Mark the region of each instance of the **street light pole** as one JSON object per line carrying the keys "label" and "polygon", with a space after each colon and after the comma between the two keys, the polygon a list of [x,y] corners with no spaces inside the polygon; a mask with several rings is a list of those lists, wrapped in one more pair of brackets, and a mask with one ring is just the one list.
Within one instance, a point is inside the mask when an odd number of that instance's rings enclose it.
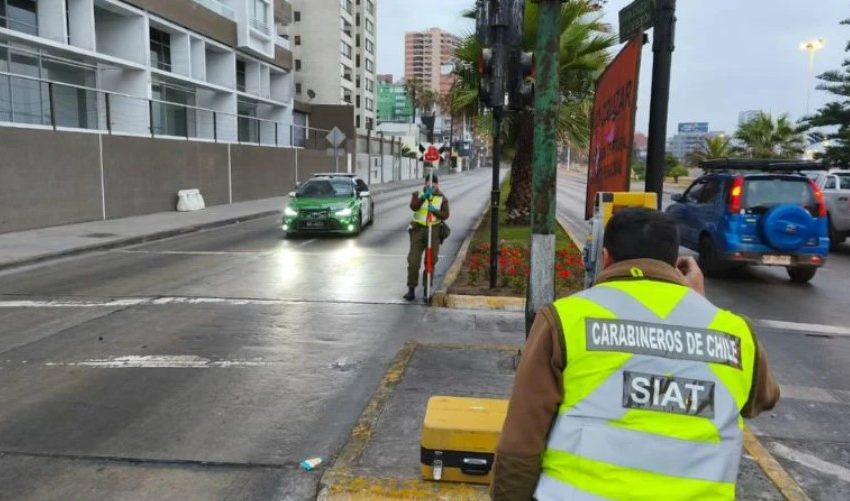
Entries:
{"label": "street light pole", "polygon": [[810,106],[814,77],[814,69],[815,55],[817,51],[825,47],[825,41],[823,38],[820,38],[800,43],[800,49],[807,52],[809,56],[808,79],[807,84],[806,115],[810,114]]}
{"label": "street light pole", "polygon": [[526,337],[530,332],[531,326],[538,311],[554,301],[555,235],[556,176],[557,172],[559,106],[561,94],[559,88],[561,19],[561,0],[540,0],[538,4],[539,14],[535,54],[536,66],[536,83],[534,95],[534,149],[532,179],[531,227],[530,266],[529,282],[526,305]]}

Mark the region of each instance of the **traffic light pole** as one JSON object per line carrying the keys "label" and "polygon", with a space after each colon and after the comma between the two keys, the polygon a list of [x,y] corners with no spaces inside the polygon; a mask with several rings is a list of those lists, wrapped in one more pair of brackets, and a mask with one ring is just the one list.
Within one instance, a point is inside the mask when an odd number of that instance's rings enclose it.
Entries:
{"label": "traffic light pole", "polygon": [[537,42],[535,51],[536,71],[536,83],[534,95],[534,154],[533,158],[531,220],[532,231],[530,251],[530,270],[526,306],[526,337],[538,310],[554,301],[555,233],[555,214],[558,140],[560,91],[559,86],[561,19],[561,0],[539,0],[538,5],[539,12]]}
{"label": "traffic light pole", "polygon": [[661,208],[665,167],[666,141],[672,59],[674,49],[675,27],[675,12],[676,0],[656,0],[657,4],[654,31],[652,84],[650,110],[648,147],[645,192],[656,192],[659,210]]}
{"label": "traffic light pole", "polygon": [[490,285],[490,289],[497,288],[499,247],[499,219],[500,193],[501,131],[501,127],[503,108],[499,106],[493,108],[494,127],[493,128],[493,155],[492,178],[491,209],[490,213],[491,223],[490,260],[490,269],[489,273]]}

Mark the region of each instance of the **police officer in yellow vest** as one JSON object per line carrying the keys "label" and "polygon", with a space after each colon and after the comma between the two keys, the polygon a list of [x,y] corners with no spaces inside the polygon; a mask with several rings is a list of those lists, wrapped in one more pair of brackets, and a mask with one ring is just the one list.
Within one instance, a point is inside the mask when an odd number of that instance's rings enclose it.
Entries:
{"label": "police officer in yellow vest", "polygon": [[665,214],[645,209],[626,209],[615,214],[607,225],[603,245],[604,270],[594,287],[560,300],[538,312],[518,371],[506,421],[497,451],[491,495],[494,500],[585,501],[612,500],[732,500],[742,451],[743,417],[752,417],[775,406],[780,392],[768,366],[766,356],[746,319],[712,305],[704,296],[703,276],[693,258],[678,258],[678,228]]}
{"label": "police officer in yellow vest", "polygon": [[405,300],[412,302],[415,298],[415,289],[418,284],[420,267],[428,244],[428,230],[432,232],[432,245],[433,267],[437,263],[441,241],[440,240],[440,226],[449,216],[449,202],[439,187],[437,175],[433,175],[433,180],[430,175],[425,177],[425,184],[422,190],[413,193],[411,197],[410,208],[413,212],[413,219],[409,227],[410,247],[408,256],[407,293],[403,296]]}

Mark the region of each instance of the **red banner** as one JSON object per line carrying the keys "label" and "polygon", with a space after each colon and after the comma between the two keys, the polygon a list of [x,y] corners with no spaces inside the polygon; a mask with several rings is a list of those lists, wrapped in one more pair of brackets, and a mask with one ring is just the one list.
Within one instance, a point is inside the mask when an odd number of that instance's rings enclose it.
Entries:
{"label": "red banner", "polygon": [[643,37],[639,36],[631,40],[614,59],[598,80],[593,109],[591,139],[589,156],[586,207],[585,219],[590,219],[593,214],[595,198],[598,192],[613,192],[630,191],[630,166],[635,126],[635,117],[641,53]]}

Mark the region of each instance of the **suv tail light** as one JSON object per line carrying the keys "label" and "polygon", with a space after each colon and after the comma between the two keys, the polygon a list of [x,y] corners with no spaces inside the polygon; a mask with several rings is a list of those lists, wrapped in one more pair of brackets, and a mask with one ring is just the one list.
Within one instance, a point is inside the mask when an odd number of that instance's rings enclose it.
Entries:
{"label": "suv tail light", "polygon": [[742,202],[744,178],[741,176],[734,177],[734,180],[729,195],[728,209],[729,213],[735,214],[740,212],[742,207]]}
{"label": "suv tail light", "polygon": [[814,181],[810,179],[809,182],[812,191],[815,197],[817,205],[817,213],[818,217],[827,217],[827,210],[822,191],[820,189]]}

